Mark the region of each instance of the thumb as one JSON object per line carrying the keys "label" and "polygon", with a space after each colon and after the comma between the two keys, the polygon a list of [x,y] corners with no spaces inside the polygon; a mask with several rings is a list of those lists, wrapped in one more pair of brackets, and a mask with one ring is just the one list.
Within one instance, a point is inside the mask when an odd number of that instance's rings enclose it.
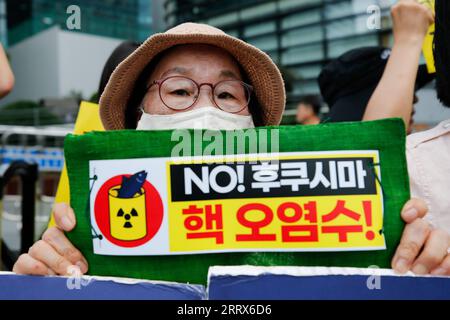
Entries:
{"label": "thumb", "polygon": [[402,219],[407,223],[412,223],[415,219],[424,217],[428,211],[428,208],[426,204],[423,200],[413,198],[408,201],[404,206],[402,210],[401,215]]}
{"label": "thumb", "polygon": [[73,210],[68,204],[64,203],[56,203],[53,208],[53,214],[55,219],[56,225],[58,228],[64,231],[70,231],[74,228],[76,224],[76,220],[75,215]]}

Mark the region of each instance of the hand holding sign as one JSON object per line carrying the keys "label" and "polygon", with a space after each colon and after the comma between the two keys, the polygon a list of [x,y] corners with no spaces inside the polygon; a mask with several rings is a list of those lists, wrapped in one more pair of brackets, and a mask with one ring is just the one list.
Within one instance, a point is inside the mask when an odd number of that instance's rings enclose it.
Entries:
{"label": "hand holding sign", "polygon": [[[408,223],[403,234],[402,240],[392,261],[392,267],[397,271],[403,273],[407,271],[412,267],[415,272],[422,273],[430,272],[437,275],[450,275],[450,257],[447,253],[447,249],[450,244],[449,235],[438,228],[432,231],[430,225],[422,219],[426,214],[428,209],[422,200],[413,199],[404,205],[402,212],[402,218]],[[58,227],[49,228],[45,233],[42,241],[48,243],[37,242],[29,254],[22,255],[15,264],[13,271],[19,274],[46,275],[52,275],[57,274],[64,275],[64,266],[71,266],[70,262],[77,264],[77,259],[86,265],[80,265],[83,273],[87,272],[87,262],[81,254],[67,239],[61,229],[68,231],[75,227],[73,211],[67,204],[55,204],[55,217]],[[47,265],[55,267],[47,267]]]}
{"label": "hand holding sign", "polygon": [[86,260],[82,255],[65,236],[64,231],[69,232],[76,226],[76,221],[73,209],[64,203],[59,203],[54,205],[54,216],[57,227],[51,227],[43,234],[42,239],[35,243],[30,249],[28,253],[20,256],[13,268],[13,272],[20,274],[39,275],[67,275],[71,267],[75,266],[79,267],[82,273],[86,273],[88,269],[88,264]]}
{"label": "hand holding sign", "polygon": [[435,275],[450,275],[450,254],[448,254],[448,249],[450,245],[450,236],[444,230],[438,229],[432,229],[430,224],[422,218],[426,215],[428,209],[424,201],[417,199],[412,199],[405,204],[402,213],[402,217],[407,224],[404,230],[402,238],[392,262],[392,266],[398,273],[404,273],[410,270],[417,274],[426,274],[431,273]]}
{"label": "hand holding sign", "polygon": [[[161,280],[203,282],[209,265],[267,263],[266,257],[270,256],[275,263],[297,265],[341,265],[354,263],[361,265],[371,261],[381,266],[387,265],[400,238],[402,227],[399,214],[402,205],[408,199],[405,160],[399,151],[404,145],[401,134],[404,129],[399,120],[384,120],[380,122],[345,124],[317,127],[286,127],[281,130],[281,152],[295,152],[308,151],[322,152],[321,158],[280,159],[278,176],[265,169],[262,175],[260,163],[245,167],[245,162],[206,166],[201,162],[189,167],[185,162],[167,163],[163,170],[153,170],[164,156],[171,154],[170,133],[136,131],[120,133],[108,132],[69,137],[66,141],[66,150],[73,194],[71,202],[77,214],[78,227],[74,230],[75,220],[73,210],[66,205],[55,206],[55,214],[58,227],[49,229],[41,240],[34,245],[29,254],[21,256],[14,268],[14,272],[26,274],[65,274],[65,267],[78,264],[85,273],[88,264],[71,242],[77,246],[89,260],[91,271],[98,275],[103,274]],[[246,254],[244,259],[239,260],[243,253],[228,255],[231,259],[223,259],[224,255],[194,255],[154,257],[114,257],[100,256],[92,251],[92,243],[104,235],[101,249],[105,251],[106,240],[118,242],[122,247],[126,242],[133,245],[121,249],[123,253],[135,255],[142,245],[115,238],[111,221],[117,219],[119,232],[145,225],[138,220],[145,211],[147,236],[134,241],[150,241],[168,239],[168,233],[158,235],[158,230],[165,230],[163,201],[177,202],[176,207],[184,201],[177,201],[176,188],[154,188],[163,181],[170,181],[171,167],[175,178],[177,167],[190,174],[187,180],[175,179],[173,184],[184,186],[186,181],[196,188],[184,189],[193,202],[186,207],[191,211],[174,217],[192,220],[178,222],[193,229],[201,228],[196,212],[203,202],[212,200],[202,198],[204,194],[215,194],[223,204],[233,199],[224,197],[227,193],[238,199],[228,215],[224,219],[235,217],[251,230],[238,231],[238,235],[249,236],[275,234],[282,239],[283,226],[287,238],[295,220],[314,222],[315,208],[320,209],[321,225],[313,225],[324,232],[335,217],[352,222],[354,228],[361,221],[363,232],[358,232],[359,239],[370,245],[378,229],[376,217],[382,210],[368,206],[366,196],[375,197],[372,192],[358,193],[359,187],[370,186],[368,178],[374,165],[367,167],[360,157],[342,159],[333,154],[330,161],[323,159],[324,147],[317,146],[317,137],[334,137],[326,140],[326,147],[336,150],[362,150],[368,146],[380,152],[380,159],[377,163],[382,174],[386,214],[383,234],[387,237],[388,249],[383,252],[333,254],[329,253],[318,255],[284,253]],[[402,217],[408,223],[393,263],[399,271],[412,270],[416,272],[448,273],[448,236],[438,231],[433,231],[420,220],[427,210],[414,200],[404,207]],[[123,177],[129,178],[144,170],[149,173],[142,187],[144,191],[135,193],[133,198],[120,198],[128,203],[110,203],[109,190],[123,186]],[[130,141],[147,144],[144,148],[133,148],[120,159],[128,159],[125,166],[104,166],[104,161],[118,161],[117,154],[111,155],[93,146],[104,145],[105,141],[114,141],[115,145],[129,145]],[[338,201],[327,204],[321,200],[316,207],[301,199],[294,201],[287,199],[314,196],[303,192],[314,190],[316,197],[319,186],[323,191],[321,197],[336,197],[336,188],[345,188],[347,198],[351,197],[356,203]],[[256,220],[247,214],[248,202],[255,203],[255,195],[250,191],[260,186],[261,194],[267,194],[267,204],[258,206],[265,218]],[[96,194],[95,199],[103,210],[89,210],[86,204],[91,194]],[[251,232],[270,220],[277,223],[274,228]],[[98,212],[103,219],[94,219],[103,223],[91,225],[89,212]],[[155,148],[154,141],[163,141],[157,157],[147,158]],[[342,233],[331,235],[334,244],[347,243]],[[379,140],[380,130],[392,136],[388,145]],[[136,198],[146,196],[146,207],[139,207]],[[210,204],[210,216],[217,217],[220,210]],[[362,133],[350,144],[346,142],[355,131]],[[140,191],[139,184],[126,182],[130,189]],[[198,271],[184,267],[190,263],[198,263]],[[199,239],[196,232],[195,242],[212,241],[216,239]],[[63,232],[72,230],[69,242]],[[399,258],[407,259],[407,263],[399,266]],[[178,237],[181,229],[177,229],[170,234]],[[88,180],[94,187],[86,189]],[[303,222],[292,227],[304,227]],[[217,222],[212,221],[209,225],[218,226]],[[208,205],[203,212],[208,216]],[[112,204],[120,205],[114,211]],[[160,245],[149,249],[162,249]],[[104,139],[112,135],[115,139]],[[132,208],[125,206],[132,202]],[[93,163],[92,171],[88,163]],[[299,175],[301,179],[291,179]],[[281,176],[281,180],[271,179]],[[168,191],[174,196],[169,198]]]}

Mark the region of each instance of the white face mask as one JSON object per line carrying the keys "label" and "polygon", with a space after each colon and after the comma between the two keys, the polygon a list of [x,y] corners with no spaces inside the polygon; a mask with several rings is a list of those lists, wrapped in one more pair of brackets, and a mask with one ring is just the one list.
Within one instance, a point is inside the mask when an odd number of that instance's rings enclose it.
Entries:
{"label": "white face mask", "polygon": [[176,129],[196,129],[219,130],[232,130],[254,128],[254,124],[251,115],[239,115],[226,112],[214,107],[202,107],[189,111],[176,113],[169,115],[154,115],[143,112],[140,120],[137,125],[137,130],[153,130]]}

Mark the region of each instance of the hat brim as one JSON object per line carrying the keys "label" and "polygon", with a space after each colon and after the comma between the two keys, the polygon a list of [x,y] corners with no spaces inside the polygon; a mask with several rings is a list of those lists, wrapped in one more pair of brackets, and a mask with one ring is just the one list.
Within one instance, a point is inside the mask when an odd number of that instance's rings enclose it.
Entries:
{"label": "hat brim", "polygon": [[236,38],[227,35],[189,34],[174,34],[160,33],[152,36],[116,68],[111,77],[100,100],[100,117],[106,130],[116,130],[125,129],[125,114],[127,105],[136,82],[143,70],[156,55],[176,45],[191,44],[208,44],[224,49],[232,55],[242,67],[253,87],[257,99],[262,109],[263,124],[267,126],[279,124],[285,107],[285,99],[284,82],[280,72],[269,56],[260,50]]}

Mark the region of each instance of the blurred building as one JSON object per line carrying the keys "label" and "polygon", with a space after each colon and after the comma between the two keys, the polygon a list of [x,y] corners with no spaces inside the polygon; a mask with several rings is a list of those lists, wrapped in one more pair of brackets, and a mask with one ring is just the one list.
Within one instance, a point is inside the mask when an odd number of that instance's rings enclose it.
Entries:
{"label": "blurred building", "polygon": [[80,32],[101,36],[139,41],[146,39],[152,30],[152,2],[149,0],[79,0],[75,1],[71,0],[7,0],[9,39],[10,43],[13,44],[44,30],[56,25],[64,29],[68,17],[67,8],[72,5],[80,6],[82,19],[81,28]]}
{"label": "blurred building", "polygon": [[7,42],[7,23],[6,8],[6,4],[5,0],[0,0],[0,42],[3,46],[7,47],[8,43]]}
{"label": "blurred building", "polygon": [[65,98],[77,96],[87,100],[97,92],[102,70],[105,63],[112,51],[121,43],[121,39],[112,38],[64,30],[57,26],[49,28],[10,46],[8,53],[10,57],[10,63],[16,79],[14,90],[10,94],[0,101],[0,107],[20,101],[29,101],[38,102],[46,99]]}
{"label": "blurred building", "polygon": [[[13,92],[0,102],[0,106],[23,100],[40,101],[44,99],[61,99],[71,97],[89,99],[97,92],[100,76],[104,65],[111,52],[124,40],[144,41],[153,31],[153,14],[157,14],[159,9],[149,0],[6,0],[8,19],[8,34],[10,62],[16,77],[16,84]],[[79,10],[79,28],[72,28],[68,22],[73,14],[71,9],[75,4]]]}
{"label": "blurred building", "polygon": [[[391,46],[393,42],[390,8],[396,0],[198,0],[164,0],[166,24],[170,26],[189,21],[206,23],[220,28],[229,34],[236,36],[267,52],[282,69],[288,90],[288,101],[285,119],[295,114],[296,102],[300,96],[319,93],[317,79],[322,67],[332,59],[351,49],[367,46]],[[450,117],[450,111],[443,108],[436,99],[432,84],[419,93],[421,100],[417,107],[416,120],[427,127],[435,124],[446,117]]]}
{"label": "blurred building", "polygon": [[[166,22],[171,25],[187,21],[203,22],[219,27],[228,33],[236,36],[254,45],[267,52],[286,72],[291,73],[287,77],[292,84],[292,91],[289,97],[289,102],[295,101],[298,96],[308,94],[314,94],[320,92],[316,80],[321,69],[329,60],[338,56],[348,50],[358,47],[383,44],[388,45],[391,40],[391,29],[390,20],[386,18],[390,1],[342,0],[250,0],[243,1],[232,0],[165,0]],[[370,4],[377,4],[380,9],[381,29],[369,30],[367,26],[367,9]]]}

